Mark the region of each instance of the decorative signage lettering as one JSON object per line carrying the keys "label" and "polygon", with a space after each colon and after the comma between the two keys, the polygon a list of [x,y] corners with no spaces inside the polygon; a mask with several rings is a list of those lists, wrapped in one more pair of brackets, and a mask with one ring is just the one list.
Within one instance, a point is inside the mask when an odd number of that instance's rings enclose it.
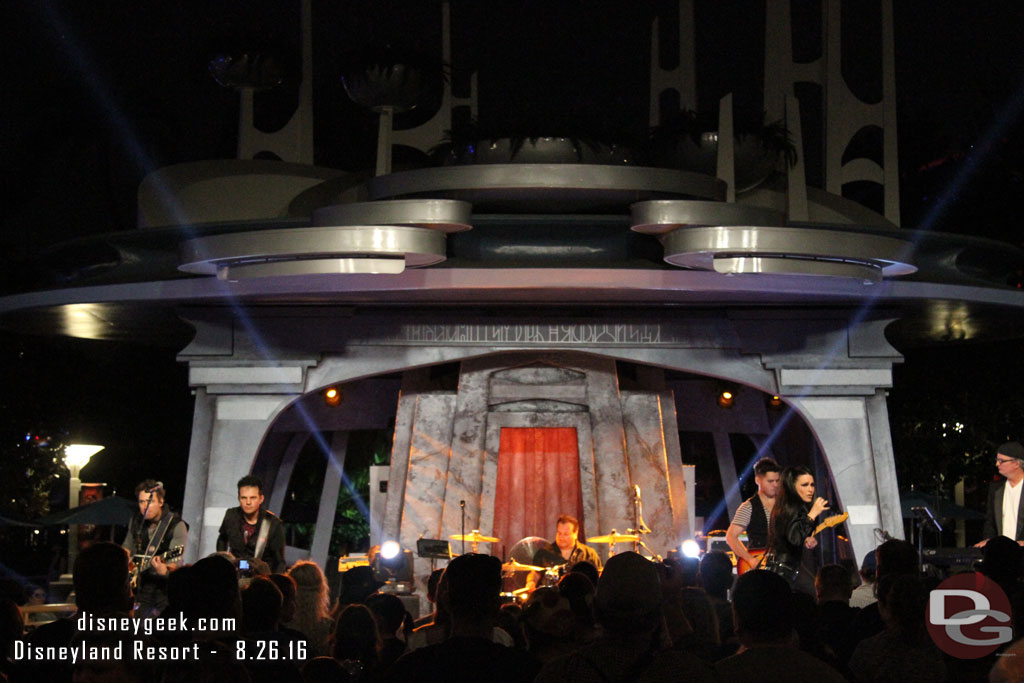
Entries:
{"label": "decorative signage lettering", "polygon": [[536,345],[573,347],[582,345],[613,346],[653,345],[670,346],[691,345],[694,339],[670,333],[659,324],[458,324],[403,324],[394,336],[382,339],[365,340],[361,343],[406,345],[429,345],[440,344],[451,345],[530,346]]}

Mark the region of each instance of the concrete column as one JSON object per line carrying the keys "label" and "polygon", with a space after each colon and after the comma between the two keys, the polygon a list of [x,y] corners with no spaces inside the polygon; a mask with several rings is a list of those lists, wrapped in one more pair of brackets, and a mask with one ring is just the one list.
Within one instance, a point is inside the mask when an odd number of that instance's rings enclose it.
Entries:
{"label": "concrete column", "polygon": [[882,527],[894,537],[902,537],[903,523],[895,466],[891,432],[888,416],[885,393],[884,389],[878,389],[874,394],[866,399],[867,420],[871,446],[872,460],[877,485]]}
{"label": "concrete column", "polygon": [[726,503],[730,521],[735,514],[742,501],[738,479],[736,472],[736,466],[728,433],[715,431],[712,435]]}
{"label": "concrete column", "polygon": [[[190,453],[189,480],[186,491],[186,499],[192,507],[186,506],[185,519],[201,520],[200,524],[193,523],[192,535],[198,537],[189,544],[200,558],[214,551],[219,527],[226,509],[237,505],[237,480],[250,472],[260,444],[273,421],[292,399],[290,395],[264,395],[257,396],[221,395],[202,402],[197,401],[195,422],[199,423],[210,418],[201,416],[200,412],[212,411],[212,425],[208,452],[194,450]],[[202,477],[205,466],[205,486],[201,497],[192,490]]]}
{"label": "concrete column", "polygon": [[184,556],[184,562],[190,564],[201,558],[199,548],[202,541],[205,520],[204,515],[213,426],[214,407],[214,397],[208,395],[204,388],[196,388],[195,395],[192,431],[182,511],[183,518],[190,526],[189,537]]}
{"label": "concrete column", "polygon": [[308,432],[296,432],[292,436],[286,448],[276,475],[273,489],[268,498],[267,509],[278,513],[282,510],[293,470],[299,455],[311,436]]}
{"label": "concrete column", "polygon": [[[888,438],[872,437],[871,422],[875,423],[876,431],[883,428],[877,421],[878,406],[876,399],[862,396],[818,396],[793,399],[793,404],[803,415],[820,444],[840,500],[830,502],[833,510],[849,512],[848,528],[855,558],[860,558],[875,546],[874,528],[883,528],[896,538],[903,538],[902,525],[899,518],[899,501],[891,443]],[[879,404],[884,414],[884,397]],[[873,421],[868,413],[876,414]],[[877,403],[869,408],[870,401]]]}
{"label": "concrete column", "polygon": [[331,440],[329,452],[325,454],[326,458],[324,479],[310,556],[321,568],[326,568],[335,515],[340,488],[343,478],[345,458],[349,434],[348,431],[339,431],[334,433]]}

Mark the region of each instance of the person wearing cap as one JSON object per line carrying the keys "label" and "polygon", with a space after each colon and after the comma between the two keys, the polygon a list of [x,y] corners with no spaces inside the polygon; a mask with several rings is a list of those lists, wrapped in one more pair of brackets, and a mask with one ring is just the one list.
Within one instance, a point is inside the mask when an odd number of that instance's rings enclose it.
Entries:
{"label": "person wearing cap", "polygon": [[167,575],[180,565],[187,538],[187,524],[165,504],[165,490],[162,483],[148,478],[135,486],[135,495],[138,505],[138,514],[133,515],[122,545],[133,557],[137,574],[135,596],[138,607],[135,615],[145,617],[158,615],[167,605]]}
{"label": "person wearing cap", "polygon": [[1024,447],[1017,441],[1009,441],[998,448],[995,460],[997,470],[1002,480],[990,486],[986,509],[986,517],[983,529],[983,540],[974,546],[983,548],[990,538],[1001,535],[1024,545],[1024,509],[1021,505],[1021,492],[1024,488],[1021,484],[1024,479]]}
{"label": "person wearing cap", "polygon": [[875,595],[876,573],[877,566],[875,549],[865,553],[859,573],[861,580],[861,584],[854,589],[851,595],[850,602],[850,607],[862,608],[874,603],[878,600]]}

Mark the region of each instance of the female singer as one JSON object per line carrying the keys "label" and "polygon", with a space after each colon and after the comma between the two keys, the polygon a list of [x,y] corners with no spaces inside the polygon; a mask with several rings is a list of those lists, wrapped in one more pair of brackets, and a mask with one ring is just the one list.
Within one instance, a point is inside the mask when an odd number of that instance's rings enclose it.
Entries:
{"label": "female singer", "polygon": [[785,468],[781,478],[782,488],[780,498],[773,507],[768,540],[770,552],[766,560],[766,568],[779,574],[788,580],[794,588],[799,578],[803,548],[812,549],[818,545],[812,534],[816,524],[815,519],[830,506],[823,498],[814,496],[815,490],[814,478],[809,469],[803,466]]}

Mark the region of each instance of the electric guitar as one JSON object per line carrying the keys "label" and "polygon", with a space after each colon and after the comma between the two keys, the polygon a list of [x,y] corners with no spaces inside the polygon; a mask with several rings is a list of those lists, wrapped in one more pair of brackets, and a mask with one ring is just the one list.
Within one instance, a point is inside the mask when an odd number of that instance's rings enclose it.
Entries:
{"label": "electric guitar", "polygon": [[133,560],[131,567],[131,586],[133,590],[138,587],[138,583],[142,573],[150,567],[153,559],[158,557],[164,562],[173,561],[182,555],[184,551],[184,545],[179,545],[171,548],[164,553],[155,555],[136,555],[137,558],[141,558],[137,565]]}
{"label": "electric guitar", "polygon": [[[737,557],[737,574],[740,575],[748,571],[761,567],[767,549],[749,551],[754,560],[752,565],[748,563],[742,558]],[[828,517],[820,523],[810,535],[813,536],[828,528],[836,526],[847,520],[849,516],[848,511],[843,513]]]}

